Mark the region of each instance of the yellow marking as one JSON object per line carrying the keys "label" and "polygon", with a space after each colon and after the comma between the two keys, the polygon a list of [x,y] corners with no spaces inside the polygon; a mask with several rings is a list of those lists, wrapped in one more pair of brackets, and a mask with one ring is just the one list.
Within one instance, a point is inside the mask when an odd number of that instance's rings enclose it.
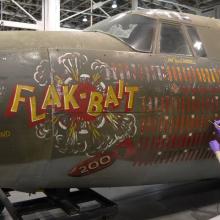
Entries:
{"label": "yellow marking", "polygon": [[96,82],[102,77],[97,73],[92,76],[94,82]]}
{"label": "yellow marking", "polygon": [[165,79],[169,78],[168,77],[166,70],[165,72],[165,68],[162,64],[161,68],[164,80]]}
{"label": "yellow marking", "polygon": [[134,96],[137,91],[138,93],[139,88],[136,86],[126,86],[125,88],[125,92],[129,93],[128,102],[127,108],[131,109],[133,108],[134,100]]}
{"label": "yellow marking", "polygon": [[176,67],[172,66],[172,70],[175,82],[176,81],[178,81],[177,73],[175,68]]}
{"label": "yellow marking", "polygon": [[209,69],[209,71],[206,67],[206,71],[210,72],[212,82],[216,83],[214,82],[216,82],[214,74],[212,70],[213,69]]}
{"label": "yellow marking", "polygon": [[96,138],[96,139],[101,137],[101,135],[97,128],[92,124],[91,125],[91,130],[94,138]]}
{"label": "yellow marking", "polygon": [[121,80],[119,80],[119,85],[118,94],[118,98],[121,99],[123,98],[124,88],[124,82]]}
{"label": "yellow marking", "polygon": [[192,77],[192,75],[190,71],[190,68],[187,67],[187,73],[189,80],[189,82],[193,83],[191,82],[193,82]]}
{"label": "yellow marking", "polygon": [[12,112],[16,112],[18,111],[19,103],[21,102],[25,103],[25,97],[22,97],[21,95],[22,91],[27,91],[33,93],[35,88],[32,86],[21,85],[17,85],[16,88],[15,95],[14,97],[12,106],[10,110]]}
{"label": "yellow marking", "polygon": [[60,117],[56,115],[55,116],[52,120],[52,123],[55,124],[58,122],[59,122]]}
{"label": "yellow marking", "polygon": [[219,69],[215,69],[217,74],[219,77],[219,82],[220,80],[220,70]]}
{"label": "yellow marking", "polygon": [[107,108],[108,108],[110,104],[113,104],[114,106],[115,107],[119,105],[119,102],[117,98],[113,88],[112,86],[108,86],[108,88],[105,102],[104,107]]}
{"label": "yellow marking", "polygon": [[207,68],[204,69],[206,70],[204,70],[206,74],[207,77],[206,77],[209,83],[211,83],[210,73],[209,72]]}
{"label": "yellow marking", "polygon": [[71,124],[68,130],[69,132],[69,137],[74,137],[74,136],[76,133],[76,126],[77,128],[76,122],[74,125],[74,122],[71,122]]}
{"label": "yellow marking", "polygon": [[174,57],[168,57],[168,58],[167,62],[170,63],[174,63]]}
{"label": "yellow marking", "polygon": [[53,105],[57,107],[58,108],[62,107],[61,106],[61,103],[60,98],[58,94],[54,85],[49,85],[47,90],[45,98],[42,105],[42,109],[46,109],[49,106],[53,106]]}
{"label": "yellow marking", "polygon": [[184,59],[183,57],[182,62],[184,64],[192,64],[190,65],[196,64],[196,61],[192,59]]}
{"label": "yellow marking", "polygon": [[218,74],[216,70],[216,68],[214,68],[212,69],[216,79],[216,82],[219,83],[220,81],[219,75]]}
{"label": "yellow marking", "polygon": [[182,67],[183,74],[185,82],[187,82],[188,81],[186,72],[185,67]]}
{"label": "yellow marking", "polygon": [[179,77],[179,78],[182,83],[183,77],[182,79],[182,74],[179,66],[178,65],[177,70]]}
{"label": "yellow marking", "polygon": [[78,88],[78,85],[72,85],[69,91],[69,87],[67,86],[63,86],[64,103],[64,108],[65,110],[69,110],[70,108],[70,104],[73,108],[74,109],[78,109],[79,107],[79,106],[74,96],[75,93],[77,88]]}
{"label": "yellow marking", "polygon": [[78,83],[79,79],[79,74],[77,70],[73,68],[72,67],[72,72],[73,80],[77,81]]}
{"label": "yellow marking", "polygon": [[169,81],[173,81],[173,79],[171,71],[169,66],[167,66],[167,70],[169,79]]}
{"label": "yellow marking", "polygon": [[220,164],[220,152],[218,151],[216,151],[215,154],[218,161]]}
{"label": "yellow marking", "polygon": [[101,93],[97,92],[91,92],[90,97],[90,99],[87,111],[88,114],[94,116],[94,117],[98,116],[102,113],[103,109],[102,103],[103,99],[103,95]]}
{"label": "yellow marking", "polygon": [[63,84],[63,80],[58,76],[56,74],[55,79],[57,82],[57,84],[62,85]]}
{"label": "yellow marking", "polygon": [[46,118],[46,114],[45,113],[38,115],[37,114],[37,110],[36,97],[34,96],[29,98],[30,103],[31,117],[31,122],[36,122],[42,120]]}
{"label": "yellow marking", "polygon": [[192,64],[190,65],[195,64],[196,64],[195,60],[191,59],[188,59],[184,58],[186,59],[182,58],[172,57],[168,57],[167,61],[168,63],[179,64]]}
{"label": "yellow marking", "polygon": [[198,81],[196,73],[194,67],[191,66],[191,71],[193,75],[193,77],[195,82]]}
{"label": "yellow marking", "polygon": [[203,81],[201,75],[200,70],[199,72],[199,68],[196,68],[196,73],[200,82],[202,82]]}
{"label": "yellow marking", "polygon": [[106,116],[109,121],[112,125],[113,126],[117,129],[118,128],[117,124],[118,126],[118,121],[115,119],[117,119],[116,116],[111,113],[108,113]]}
{"label": "yellow marking", "polygon": [[2,130],[4,131],[0,131],[0,138],[8,138],[12,136],[12,134],[10,130]]}
{"label": "yellow marking", "polygon": [[200,71],[204,82],[206,82],[206,78],[203,68],[200,68]]}

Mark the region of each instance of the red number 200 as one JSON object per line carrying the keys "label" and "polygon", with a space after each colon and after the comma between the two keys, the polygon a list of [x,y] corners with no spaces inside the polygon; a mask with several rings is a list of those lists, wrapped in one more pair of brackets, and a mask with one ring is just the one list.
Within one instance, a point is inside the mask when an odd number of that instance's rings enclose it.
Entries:
{"label": "red number 200", "polygon": [[105,166],[111,162],[111,157],[108,155],[104,155],[106,156],[103,156],[98,160],[90,162],[88,165],[86,165],[79,167],[80,173],[83,174],[87,173],[88,172],[96,169],[100,167]]}

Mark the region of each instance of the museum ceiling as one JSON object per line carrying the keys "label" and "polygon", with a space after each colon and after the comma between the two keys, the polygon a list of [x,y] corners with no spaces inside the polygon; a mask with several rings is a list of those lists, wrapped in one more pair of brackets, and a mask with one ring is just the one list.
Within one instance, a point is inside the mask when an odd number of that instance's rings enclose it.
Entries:
{"label": "museum ceiling", "polygon": [[[90,11],[91,4],[91,0],[61,0],[61,20],[62,20],[70,16],[75,15],[72,18],[61,22],[61,26],[66,28],[79,29],[84,29],[90,25],[91,9]],[[16,3],[17,3],[21,6],[36,19],[40,21],[42,14],[42,0],[2,0],[1,5],[1,19],[5,20],[29,23],[35,22],[21,10]],[[215,5],[220,4],[219,0],[139,0],[139,7],[144,8],[157,8],[164,9],[173,10],[191,13],[197,14],[201,13],[202,10],[206,10],[211,7]],[[131,1],[125,0],[105,0],[101,1],[99,0],[93,0],[93,24],[108,17],[131,9]],[[112,7],[113,3],[117,3],[117,7]]]}

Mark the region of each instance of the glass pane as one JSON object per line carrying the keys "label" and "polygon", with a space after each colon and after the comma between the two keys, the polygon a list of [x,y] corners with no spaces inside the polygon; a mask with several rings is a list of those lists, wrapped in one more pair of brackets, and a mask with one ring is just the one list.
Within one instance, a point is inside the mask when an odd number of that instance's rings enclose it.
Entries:
{"label": "glass pane", "polygon": [[197,32],[195,28],[193,27],[188,27],[188,32],[193,44],[194,49],[197,55],[201,57],[207,57],[207,55],[202,42],[201,41]]}
{"label": "glass pane", "polygon": [[87,31],[101,31],[114,36],[115,37],[123,41],[130,46],[135,49],[141,51],[147,51],[145,52],[151,51],[152,47],[152,42],[154,35],[156,27],[156,23],[154,19],[149,18],[142,16],[131,14],[121,14],[123,15],[118,15],[112,18],[110,18],[95,25],[90,28],[87,29]]}
{"label": "glass pane", "polygon": [[166,24],[162,24],[161,32],[160,49],[161,53],[171,53],[176,54],[191,55],[191,53],[188,45],[185,39],[181,29],[180,27],[176,25]]}

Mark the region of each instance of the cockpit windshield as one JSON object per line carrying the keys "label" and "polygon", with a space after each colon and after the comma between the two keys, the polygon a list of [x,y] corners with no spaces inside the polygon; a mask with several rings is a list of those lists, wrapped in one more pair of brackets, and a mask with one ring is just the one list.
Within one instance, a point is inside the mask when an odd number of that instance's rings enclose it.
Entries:
{"label": "cockpit windshield", "polygon": [[98,23],[91,27],[86,30],[89,31],[100,31],[106,33],[115,37],[119,39],[127,44],[134,49],[140,51],[147,52],[151,52],[152,50],[152,43],[156,27],[156,21],[153,19],[147,17],[134,14],[121,14],[114,17],[110,18]]}

